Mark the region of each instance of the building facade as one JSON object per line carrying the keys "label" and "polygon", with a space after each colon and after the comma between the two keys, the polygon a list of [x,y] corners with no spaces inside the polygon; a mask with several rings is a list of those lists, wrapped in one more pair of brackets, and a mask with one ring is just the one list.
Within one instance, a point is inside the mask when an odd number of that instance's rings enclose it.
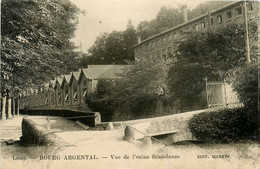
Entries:
{"label": "building facade", "polygon": [[[244,1],[237,1],[231,3],[223,8],[212,11],[186,22],[163,32],[146,39],[140,42],[134,46],[134,50],[135,56],[138,59],[143,58],[141,57],[149,58],[150,56],[161,59],[166,60],[174,56],[176,51],[176,42],[188,31],[205,31],[209,29],[216,29],[232,23],[241,23],[241,24],[245,23],[245,19],[244,14],[245,10],[247,13],[247,19],[248,23],[253,22],[258,23],[259,13],[259,1],[248,1],[245,5]],[[244,8],[246,4],[246,9]]]}
{"label": "building facade", "polygon": [[117,75],[123,72],[124,68],[129,67],[129,65],[89,65],[88,68],[83,68],[76,72],[72,72],[67,75],[63,75],[52,80],[48,83],[43,84],[41,88],[37,89],[31,89],[33,88],[28,89],[26,93],[22,94],[24,95],[20,97],[21,102],[20,107],[22,109],[26,108],[29,109],[63,109],[82,110],[86,110],[85,96],[94,92],[99,80],[111,80],[116,79],[121,77]]}

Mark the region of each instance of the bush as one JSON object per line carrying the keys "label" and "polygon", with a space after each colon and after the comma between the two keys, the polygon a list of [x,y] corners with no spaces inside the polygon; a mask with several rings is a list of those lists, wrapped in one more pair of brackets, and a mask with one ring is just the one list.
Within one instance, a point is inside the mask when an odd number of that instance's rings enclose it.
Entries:
{"label": "bush", "polygon": [[[157,94],[145,92],[136,93],[132,92],[130,93],[125,91],[123,87],[117,87],[119,86],[117,81],[99,81],[96,88],[95,92],[87,95],[85,100],[91,110],[96,111],[100,113],[102,117],[102,121],[115,121],[130,120],[144,118],[154,117],[158,116],[165,115],[165,104],[168,105],[167,99],[164,99],[164,96],[158,96]],[[157,105],[160,100],[163,106],[159,107],[164,109],[160,110]]]}
{"label": "bush", "polygon": [[189,123],[189,127],[191,131],[197,139],[210,143],[218,143],[231,142],[243,139],[248,139],[253,137],[255,132],[257,128],[253,121],[254,117],[257,117],[257,112],[248,110],[244,108],[237,108],[235,109],[227,109],[214,112],[210,112],[202,113],[195,115],[190,119]]}
{"label": "bush", "polygon": [[100,113],[102,118],[102,121],[111,121],[113,114],[114,110],[113,103],[114,99],[112,93],[113,82],[111,81],[100,80],[97,85],[97,87],[94,93],[88,94],[85,99],[86,103],[87,103],[89,108],[92,110]]}
{"label": "bush", "polygon": [[237,92],[240,99],[248,109],[256,110],[258,105],[258,64],[256,63],[241,68],[237,70],[235,74],[235,78],[233,79],[233,83],[232,83],[235,90]]}

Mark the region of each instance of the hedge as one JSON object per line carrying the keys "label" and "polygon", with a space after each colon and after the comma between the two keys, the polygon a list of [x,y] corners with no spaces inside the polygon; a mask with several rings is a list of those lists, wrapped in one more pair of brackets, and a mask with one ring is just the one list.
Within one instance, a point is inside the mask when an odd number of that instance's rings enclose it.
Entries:
{"label": "hedge", "polygon": [[257,116],[257,111],[250,111],[244,108],[237,108],[233,109],[226,109],[213,112],[208,112],[202,113],[195,115],[190,119],[189,123],[189,127],[191,131],[197,139],[210,143],[219,143],[232,142],[237,141],[243,139],[249,139],[253,137],[257,127],[254,122]]}

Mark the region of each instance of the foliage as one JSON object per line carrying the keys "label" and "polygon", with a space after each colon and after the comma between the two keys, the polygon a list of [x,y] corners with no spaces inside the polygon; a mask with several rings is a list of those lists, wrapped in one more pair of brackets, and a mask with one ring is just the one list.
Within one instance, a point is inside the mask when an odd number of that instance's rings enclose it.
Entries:
{"label": "foliage", "polygon": [[157,14],[156,18],[148,22],[149,21],[144,21],[140,22],[137,28],[138,35],[140,36],[142,40],[147,39],[147,38],[166,30],[178,25],[184,22],[182,9],[183,7],[184,6],[177,8],[163,6]]}
{"label": "foliage", "polygon": [[[132,46],[137,43],[137,35],[143,40],[154,35],[176,26],[184,22],[183,10],[187,6],[180,6],[176,8],[169,6],[162,6],[156,16],[156,18],[150,21],[142,21],[137,25],[136,31],[132,24],[130,20],[128,23],[127,28],[124,32],[114,31],[110,33],[105,33],[101,34],[96,40],[94,45],[88,50],[89,54],[84,56],[79,62],[82,67],[86,67],[87,64],[126,64],[126,61],[134,61],[134,52]],[[188,18],[190,19],[206,13],[208,10],[212,10],[222,6],[230,2],[207,2],[200,5],[192,11],[188,10]]]}
{"label": "foliage", "polygon": [[95,92],[87,95],[85,100],[88,105],[88,107],[94,111],[101,113],[102,119],[102,121],[111,121],[114,109],[113,106],[113,101],[115,98],[114,99],[112,88],[114,87],[114,83],[111,81],[103,80],[99,80]]}
{"label": "foliage", "polygon": [[[183,23],[184,22],[184,18],[183,9],[187,7],[185,6],[180,6],[176,8],[170,6],[166,7],[167,6],[162,6],[157,14],[156,18],[150,21],[142,21],[138,24],[137,29],[138,34],[141,38],[141,40],[144,40],[152,36],[171,28],[179,25]],[[199,5],[195,8],[191,10],[187,8],[187,16],[189,20],[190,20],[203,14],[205,14],[212,10],[220,8],[230,3],[232,1],[217,1],[209,1],[203,3]]]}
{"label": "foliage", "polygon": [[[240,46],[245,46],[244,39],[244,30],[243,26],[234,24],[215,30],[211,30],[204,32],[187,32],[177,44],[177,51],[175,57],[176,60],[169,70],[169,83],[168,83],[172,98],[175,102],[179,102],[181,107],[188,104],[192,99],[196,100],[203,95],[203,91],[205,91],[205,83],[204,79],[207,77],[210,81],[220,81],[231,76],[234,69],[238,68],[246,63],[245,49]],[[252,62],[256,62],[257,40],[255,38],[257,27],[255,23],[250,24],[250,43]]]}
{"label": "foliage", "polygon": [[257,129],[253,121],[254,117],[256,117],[257,111],[251,112],[244,108],[237,108],[235,109],[227,109],[218,111],[210,112],[206,112],[195,115],[189,120],[189,127],[191,131],[197,139],[210,143],[219,143],[236,141],[240,139],[248,139],[252,137]]}
{"label": "foliage", "polygon": [[[135,29],[132,25],[130,20],[125,31],[114,31],[110,33],[104,33],[97,37],[97,38],[93,46],[88,51],[90,56],[85,56],[85,61],[88,61],[87,65],[88,64],[126,64],[128,60],[129,61],[133,61],[134,59],[134,52],[132,46],[137,43],[137,38]],[[79,64],[84,65],[84,62]]]}
{"label": "foliage", "polygon": [[201,15],[208,13],[208,11],[217,10],[215,9],[221,8],[231,3],[233,1],[205,1],[205,2],[200,4],[196,7],[190,11],[188,11],[188,17],[190,20]]}
{"label": "foliage", "polygon": [[145,117],[158,116],[160,114],[154,112],[156,107],[157,101],[161,99],[167,92],[166,79],[167,71],[167,67],[164,62],[155,62],[155,60],[151,59],[148,61],[144,59],[140,59],[140,61],[135,64],[125,68],[124,72],[119,76],[123,77],[119,79],[112,82],[107,82],[99,81],[96,90],[92,96],[88,97],[86,101],[89,107],[95,111],[98,111],[104,114],[109,112],[112,120],[120,120],[133,119]]}
{"label": "foliage", "polygon": [[258,69],[259,71],[258,64],[256,63],[241,68],[236,70],[234,78],[232,80],[232,84],[235,90],[238,94],[240,98],[240,99],[248,109],[251,109],[256,111],[258,107]]}
{"label": "foliage", "polygon": [[2,88],[15,87],[23,88],[28,86],[37,85],[63,71],[68,71],[77,67],[72,64],[68,66],[66,63],[73,62],[75,56],[74,49],[74,44],[69,41],[74,36],[74,32],[76,28],[77,20],[78,8],[68,0],[44,0],[40,1],[36,0],[28,0],[24,1],[20,0],[3,0],[1,3],[1,33],[2,37],[1,42],[1,84]]}
{"label": "foliage", "polygon": [[[155,113],[157,101],[158,101],[167,94],[168,90],[166,84],[166,76],[168,71],[168,67],[166,66],[166,62],[162,60],[158,60],[154,55],[154,58],[152,57],[148,60],[144,58],[140,60],[130,67],[123,72],[122,77],[123,78],[115,82],[116,87],[115,96],[118,99],[116,100],[117,106],[117,113],[119,114],[124,113],[126,117],[133,119],[145,117],[151,117],[152,115],[159,116],[160,112]],[[119,115],[115,114],[115,117],[120,117]]]}

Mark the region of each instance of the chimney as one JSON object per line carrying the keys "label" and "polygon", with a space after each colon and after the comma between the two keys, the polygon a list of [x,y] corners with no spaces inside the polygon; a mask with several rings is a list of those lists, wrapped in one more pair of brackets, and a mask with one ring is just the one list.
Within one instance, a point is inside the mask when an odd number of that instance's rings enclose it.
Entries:
{"label": "chimney", "polygon": [[185,4],[182,8],[184,17],[184,23],[187,22],[188,22],[187,11],[187,6]]}

